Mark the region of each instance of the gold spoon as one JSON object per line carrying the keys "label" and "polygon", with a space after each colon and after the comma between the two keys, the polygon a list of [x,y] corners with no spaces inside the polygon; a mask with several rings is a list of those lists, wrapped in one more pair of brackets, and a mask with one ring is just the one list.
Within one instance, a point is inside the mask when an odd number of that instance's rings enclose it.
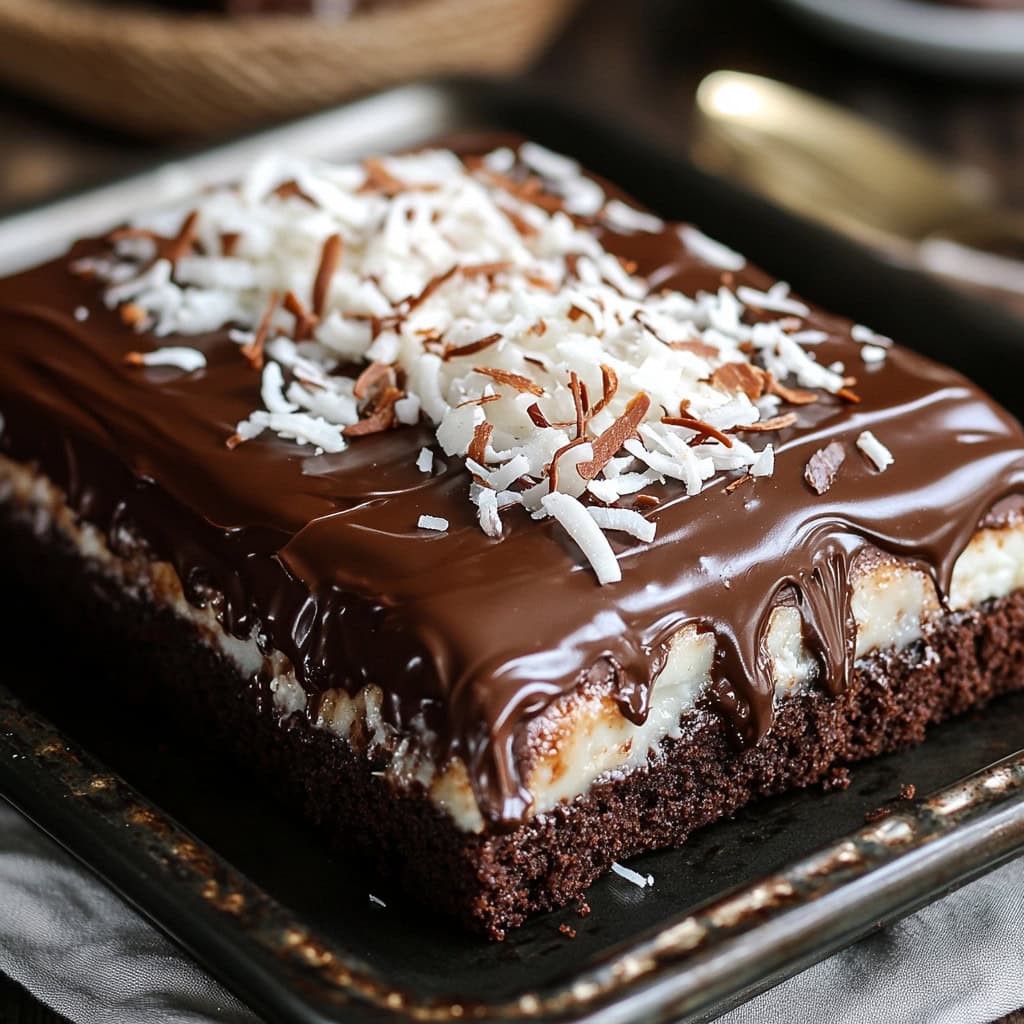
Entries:
{"label": "gold spoon", "polygon": [[1024,224],[1024,215],[995,205],[991,183],[980,172],[951,168],[844,109],[768,78],[721,70],[706,77],[697,90],[697,130],[693,150],[695,160],[708,170],[739,181],[783,206],[886,252],[891,258],[916,265],[958,283],[966,282],[1007,299],[1024,302],[1024,259]]}

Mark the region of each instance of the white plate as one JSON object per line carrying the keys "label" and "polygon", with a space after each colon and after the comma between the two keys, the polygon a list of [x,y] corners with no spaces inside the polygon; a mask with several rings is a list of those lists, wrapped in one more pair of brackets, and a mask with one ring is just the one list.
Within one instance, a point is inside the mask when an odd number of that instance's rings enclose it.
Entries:
{"label": "white plate", "polygon": [[900,60],[941,70],[963,72],[986,77],[1011,78],[1024,81],[1024,11],[990,11],[952,7],[916,0],[779,0],[785,7],[837,38]]}

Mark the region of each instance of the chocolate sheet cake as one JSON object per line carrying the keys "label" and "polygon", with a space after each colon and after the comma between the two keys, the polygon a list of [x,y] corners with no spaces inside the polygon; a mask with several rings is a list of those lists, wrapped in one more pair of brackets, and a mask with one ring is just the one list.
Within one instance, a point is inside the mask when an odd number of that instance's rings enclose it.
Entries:
{"label": "chocolate sheet cake", "polygon": [[528,142],[499,140],[335,166],[270,155],[236,187],[202,191],[189,203],[140,215],[105,238],[78,242],[65,258],[0,281],[0,506],[5,562],[76,623],[87,640],[147,666],[136,684],[158,690],[349,847],[358,846],[423,900],[498,938],[533,912],[565,904],[618,860],[675,843],[758,795],[840,778],[846,763],[923,739],[927,725],[1024,686],[1024,435],[1015,420],[960,375],[811,305],[696,227],[662,221],[565,157]]}

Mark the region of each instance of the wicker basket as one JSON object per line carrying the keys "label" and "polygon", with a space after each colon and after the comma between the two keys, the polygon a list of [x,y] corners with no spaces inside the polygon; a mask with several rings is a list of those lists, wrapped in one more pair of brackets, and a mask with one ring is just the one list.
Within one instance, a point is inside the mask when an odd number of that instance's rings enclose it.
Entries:
{"label": "wicker basket", "polygon": [[526,63],[563,21],[578,0],[421,0],[360,15],[332,25],[301,16],[240,18],[168,14],[75,0],[0,0],[0,78],[95,120],[147,136],[220,133],[322,107],[368,89],[428,75],[460,71],[507,73]]}

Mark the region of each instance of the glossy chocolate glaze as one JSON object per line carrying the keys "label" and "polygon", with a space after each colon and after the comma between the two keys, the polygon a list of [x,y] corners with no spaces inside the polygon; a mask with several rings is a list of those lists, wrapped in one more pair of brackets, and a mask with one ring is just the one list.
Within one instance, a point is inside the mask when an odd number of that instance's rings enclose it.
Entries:
{"label": "glossy chocolate glaze", "polygon": [[[219,591],[225,627],[241,637],[255,633],[288,656],[307,691],[379,685],[389,719],[401,728],[436,733],[438,748],[464,757],[483,813],[497,823],[520,820],[529,806],[520,771],[524,725],[589,674],[609,674],[624,714],[641,722],[670,637],[685,623],[696,621],[718,638],[711,701],[731,722],[739,742],[753,744],[772,724],[773,688],[764,638],[770,612],[780,600],[796,601],[804,614],[806,640],[821,664],[824,686],[837,693],[849,682],[853,645],[850,572],[858,553],[873,547],[923,566],[946,594],[955,560],[995,504],[1024,488],[1024,437],[1016,421],[957,373],[896,347],[882,366],[866,367],[844,321],[814,310],[807,323],[831,336],[814,350],[825,365],[839,358],[858,381],[859,405],[828,396],[798,410],[798,425],[760,438],[777,446],[775,474],[727,491],[728,474],[692,498],[673,487],[658,489],[657,540],[648,545],[611,535],[624,572],[622,583],[603,588],[555,522],[532,522],[520,508],[506,513],[504,538],[492,541],[479,530],[460,463],[437,456],[434,476],[416,470],[416,453],[434,436],[427,426],[358,439],[341,454],[315,457],[308,447],[264,437],[229,451],[224,440],[259,401],[259,379],[223,332],[186,341],[207,353],[208,368],[192,373],[125,366],[124,353],[148,344],[103,307],[98,284],[71,275],[69,262],[104,246],[89,241],[68,257],[0,282],[0,411],[6,420],[0,450],[13,460],[32,460],[65,490],[73,507],[119,542],[125,526],[176,567],[192,600]],[[693,292],[718,288],[723,274],[687,253],[672,225],[658,235],[602,235],[606,247],[636,264],[653,285]],[[807,460],[834,439],[848,454],[830,490],[818,496],[803,481]],[[871,429],[895,456],[895,466],[880,474],[853,446],[864,429]],[[420,513],[446,516],[451,528],[441,535],[416,528]],[[768,275],[748,267],[734,281],[767,288]],[[72,312],[81,305],[90,312],[83,323]]]}

